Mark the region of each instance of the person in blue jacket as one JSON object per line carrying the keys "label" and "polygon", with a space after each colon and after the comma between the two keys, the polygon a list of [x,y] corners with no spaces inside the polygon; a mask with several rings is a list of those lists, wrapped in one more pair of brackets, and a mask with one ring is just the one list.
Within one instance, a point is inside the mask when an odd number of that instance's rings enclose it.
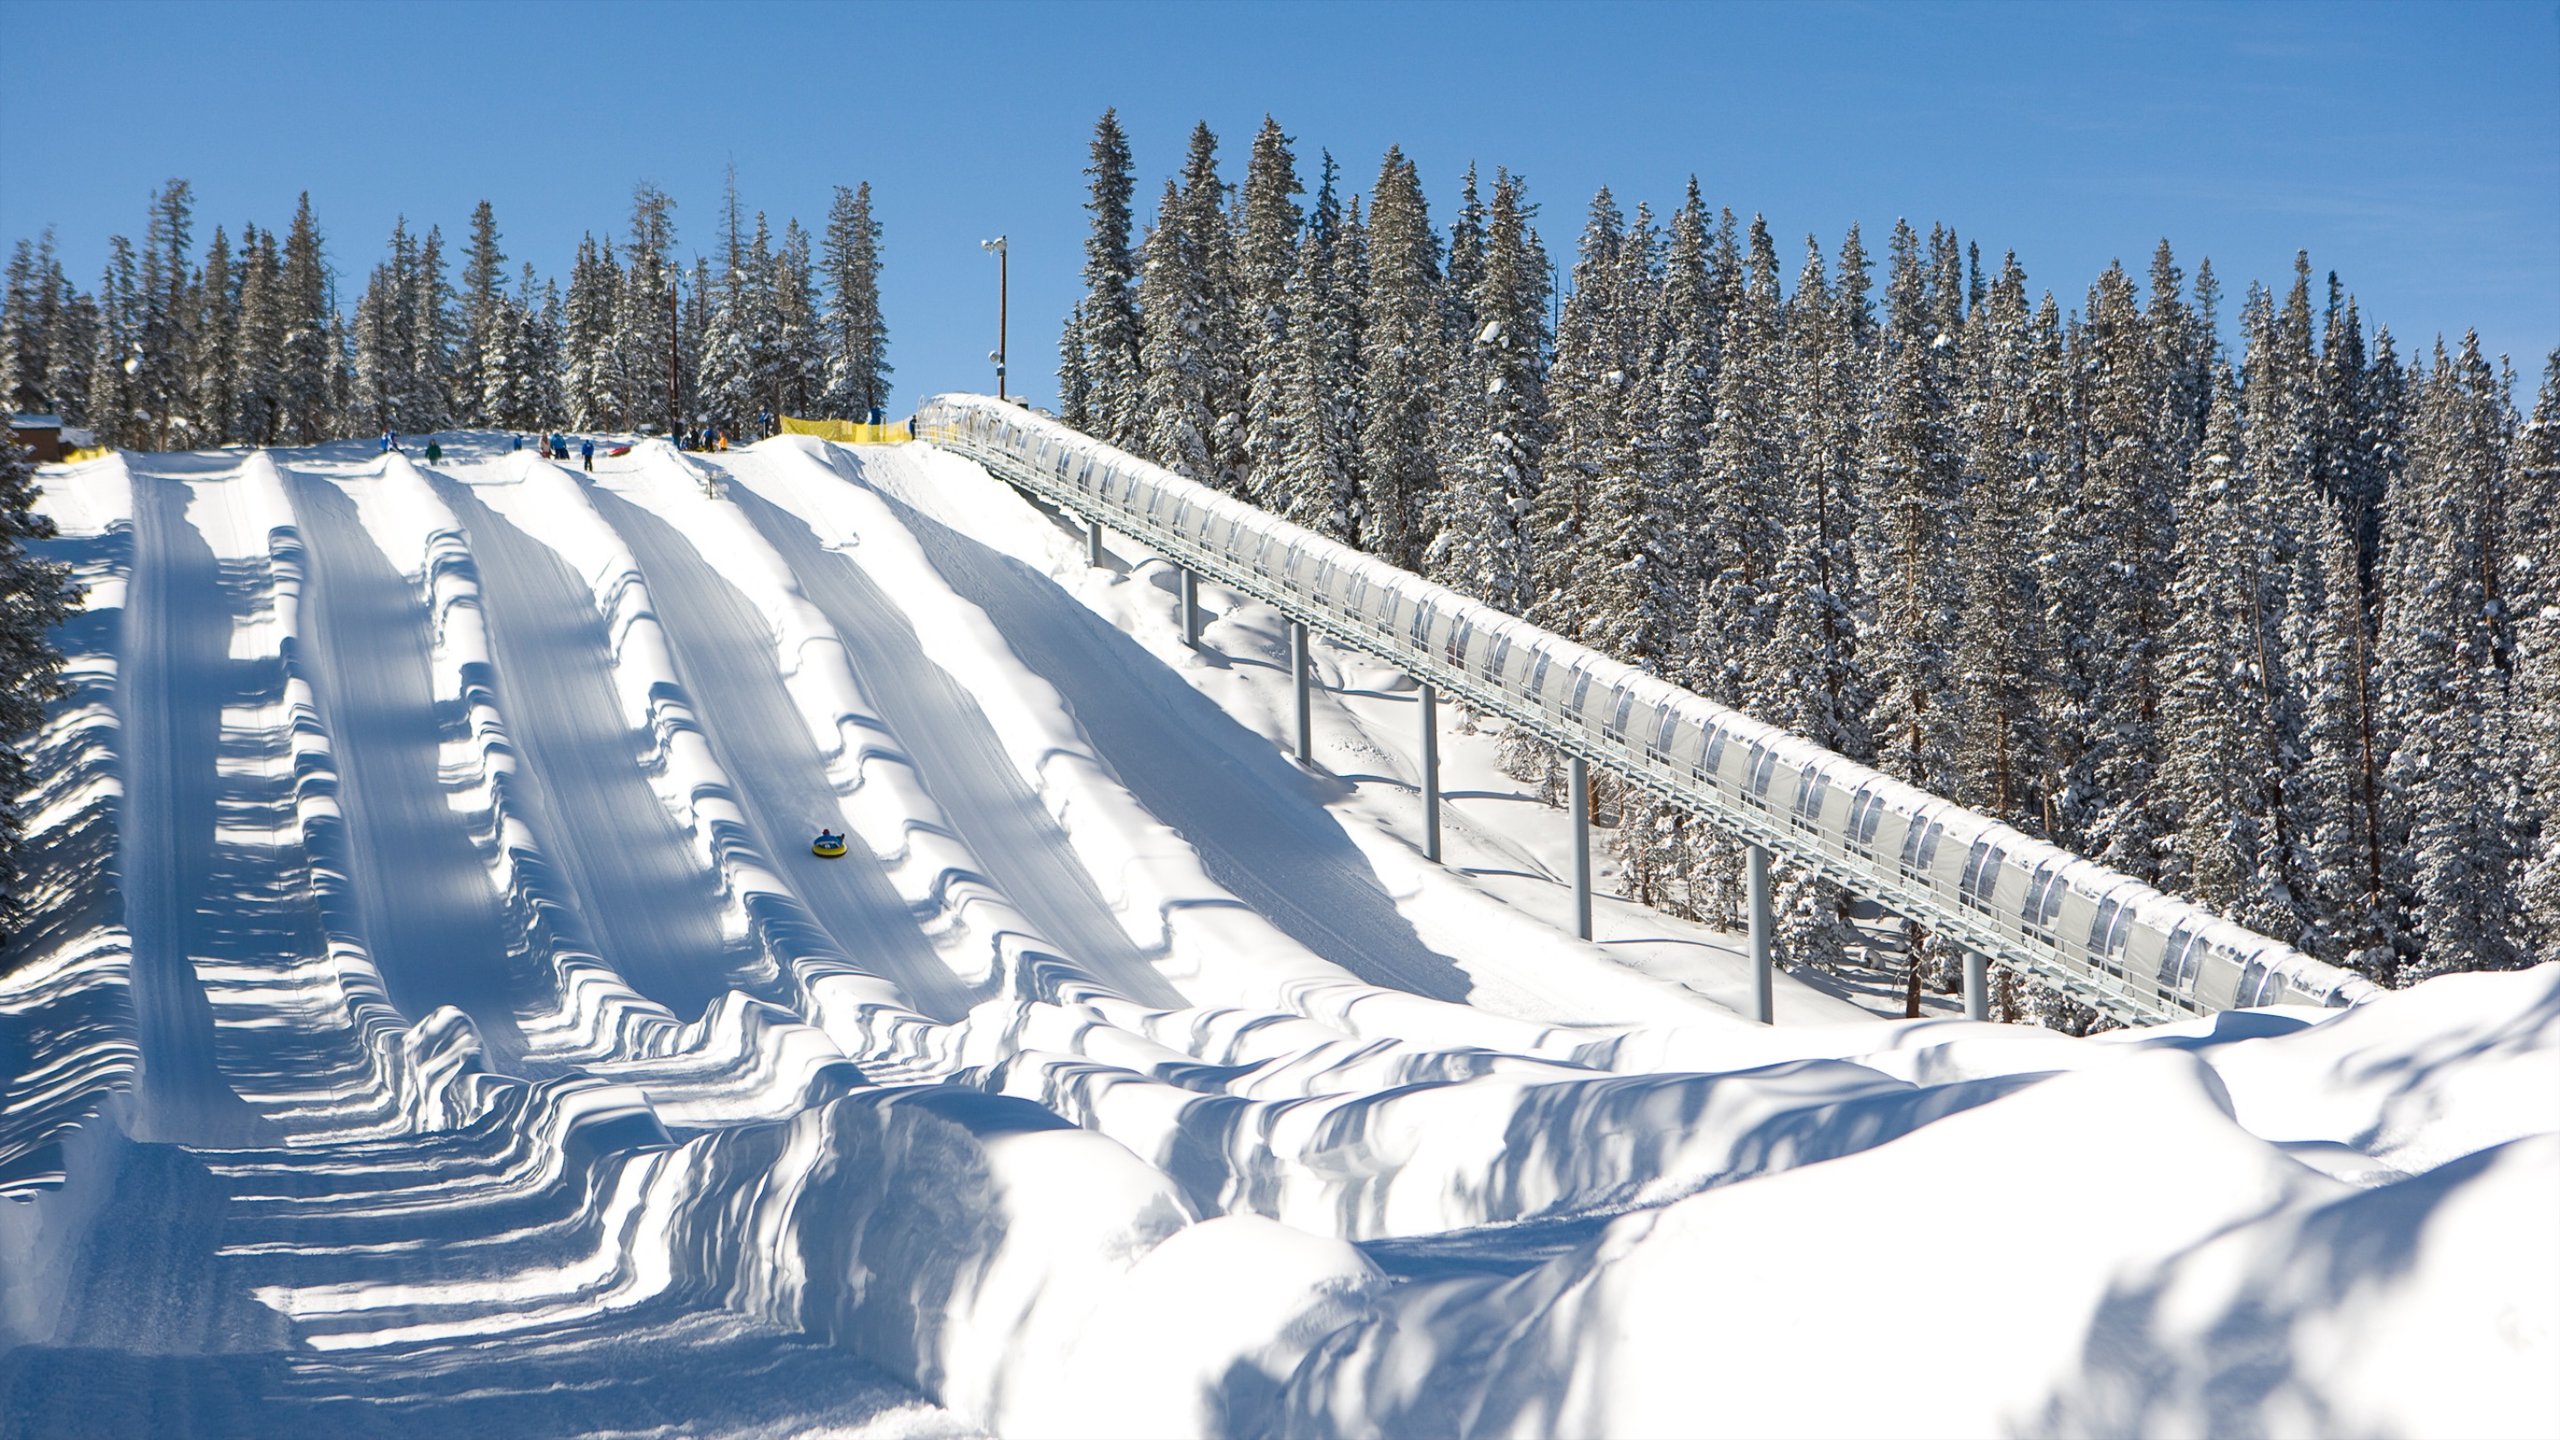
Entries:
{"label": "person in blue jacket", "polygon": [[586,472],[592,473],[595,448],[592,438],[583,438],[581,444],[580,450],[583,467]]}

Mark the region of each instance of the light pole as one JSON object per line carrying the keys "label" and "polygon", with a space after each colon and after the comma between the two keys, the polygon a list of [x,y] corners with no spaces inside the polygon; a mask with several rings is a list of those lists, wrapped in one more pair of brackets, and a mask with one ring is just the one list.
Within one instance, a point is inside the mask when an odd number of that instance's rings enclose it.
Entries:
{"label": "light pole", "polygon": [[981,248],[996,255],[999,261],[999,341],[997,349],[990,356],[996,365],[997,385],[997,397],[1004,400],[1006,392],[1007,271],[1009,267],[1007,240],[1005,236],[1000,236],[981,242]]}

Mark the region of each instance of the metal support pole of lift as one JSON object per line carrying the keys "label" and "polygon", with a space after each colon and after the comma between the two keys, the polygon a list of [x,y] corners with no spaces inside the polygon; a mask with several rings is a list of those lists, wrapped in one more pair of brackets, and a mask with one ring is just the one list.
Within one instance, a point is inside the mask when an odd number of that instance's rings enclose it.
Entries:
{"label": "metal support pole of lift", "polygon": [[1578,755],[1569,760],[1569,805],[1573,818],[1573,861],[1574,895],[1577,935],[1587,941],[1594,937],[1593,917],[1589,782],[1586,762]]}
{"label": "metal support pole of lift", "polygon": [[1088,565],[1099,569],[1104,565],[1103,526],[1099,518],[1088,516],[1087,521],[1087,543]]}
{"label": "metal support pole of lift", "polygon": [[1197,592],[1197,575],[1186,568],[1177,567],[1181,624],[1184,642],[1187,647],[1197,650],[1200,644],[1201,620]]}
{"label": "metal support pole of lift", "polygon": [[1989,1020],[1989,1004],[1986,957],[1977,950],[1966,948],[1963,952],[1962,974],[1965,1017],[1970,1020],[1985,1021]]}
{"label": "metal support pole of lift", "polygon": [[1755,1019],[1765,1024],[1774,1023],[1774,916],[1769,871],[1770,853],[1758,844],[1747,845],[1746,884],[1748,912],[1748,944],[1753,986]]}
{"label": "metal support pole of lift", "polygon": [[1291,661],[1294,683],[1296,734],[1296,759],[1303,764],[1311,764],[1311,736],[1312,714],[1311,704],[1312,664],[1308,630],[1303,622],[1292,621],[1289,628]]}
{"label": "metal support pole of lift", "polygon": [[1440,811],[1441,801],[1435,687],[1427,681],[1419,686],[1421,737],[1421,788],[1424,810],[1424,852],[1427,860],[1437,863],[1442,857]]}

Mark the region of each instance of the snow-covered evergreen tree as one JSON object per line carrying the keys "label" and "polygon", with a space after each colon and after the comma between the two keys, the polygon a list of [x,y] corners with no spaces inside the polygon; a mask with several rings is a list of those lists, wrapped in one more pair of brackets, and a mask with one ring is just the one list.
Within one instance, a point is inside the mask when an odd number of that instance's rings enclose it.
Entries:
{"label": "snow-covered evergreen tree", "polygon": [[2384,799],[2409,855],[2412,908],[2406,956],[2396,980],[2412,981],[2455,970],[2511,968],[2526,962],[2516,883],[2525,857],[2513,802],[2517,784],[2513,702],[2507,679],[2514,649],[2503,596],[2503,489],[2512,426],[2504,386],[2480,351],[2476,335],[2466,335],[2458,354],[2448,359],[2440,343],[2419,395],[2404,489],[2393,501],[2385,524],[2387,577],[2378,648],[2383,692],[2399,734],[2386,768]]}
{"label": "snow-covered evergreen tree", "polygon": [[2161,386],[2154,348],[2130,278],[2119,263],[2108,268],[2091,292],[2084,324],[2071,353],[2083,432],[2077,482],[2056,521],[2047,627],[2062,643],[2057,757],[2067,769],[2056,807],[2060,841],[2141,878],[2157,875],[2160,838],[2167,827],[2155,781],[2159,758],[2160,658],[2169,625],[2163,586],[2172,528],[2171,480],[2157,453]]}
{"label": "snow-covered evergreen tree", "polygon": [[416,428],[434,430],[449,426],[453,414],[454,379],[453,360],[456,331],[453,296],[444,267],[440,227],[431,226],[420,245],[411,282],[413,292],[408,301],[414,329],[414,362],[409,377],[409,403],[416,417]]}
{"label": "snow-covered evergreen tree", "polygon": [[233,437],[236,406],[234,391],[238,370],[240,270],[235,268],[226,231],[217,225],[193,291],[187,322],[192,335],[183,419],[187,444],[215,446]]}
{"label": "snow-covered evergreen tree", "polygon": [[1525,527],[1544,455],[1546,419],[1543,391],[1548,285],[1547,259],[1529,222],[1531,209],[1519,179],[1498,171],[1477,254],[1468,267],[1475,277],[1463,311],[1474,324],[1454,365],[1444,415],[1446,464],[1428,557],[1429,573],[1443,582],[1514,614],[1526,610],[1532,594],[1532,564]]}
{"label": "snow-covered evergreen tree", "polygon": [[645,182],[635,189],[617,311],[615,352],[620,366],[616,382],[630,427],[655,429],[677,422],[670,412],[682,399],[671,391],[676,385],[677,295],[679,270],[673,257],[675,199]]}
{"label": "snow-covered evergreen tree", "polygon": [[565,301],[562,385],[569,425],[579,429],[617,428],[625,423],[628,411],[621,388],[621,368],[617,346],[621,275],[608,239],[600,243],[591,234],[581,238]]}
{"label": "snow-covered evergreen tree", "polygon": [[402,434],[428,433],[446,425],[450,400],[450,312],[441,267],[440,243],[433,229],[423,242],[410,236],[404,220],[395,225],[388,259],[374,270],[360,302],[353,331],[354,386],[349,419],[368,430],[385,427]]}
{"label": "snow-covered evergreen tree", "polygon": [[1434,417],[1445,359],[1439,249],[1415,166],[1398,147],[1388,150],[1372,195],[1366,230],[1367,287],[1363,309],[1362,358],[1363,423],[1359,464],[1362,492],[1359,544],[1371,553],[1400,568],[1420,569],[1429,537],[1427,508],[1440,480]]}
{"label": "snow-covered evergreen tree", "polygon": [[1864,419],[1860,409],[1870,360],[1861,338],[1869,331],[1863,258],[1854,229],[1844,250],[1845,264],[1839,287],[1830,284],[1818,244],[1809,236],[1803,269],[1785,311],[1784,384],[1792,440],[1788,486],[1779,515],[1781,531],[1771,571],[1775,607],[1765,648],[1749,665],[1744,697],[1753,714],[1856,758],[1869,754],[1867,677],[1857,663],[1859,560],[1854,542],[1862,504],[1858,483]]}
{"label": "snow-covered evergreen tree", "polygon": [[830,416],[866,418],[874,408],[886,410],[892,368],[886,357],[888,336],[879,293],[881,224],[872,216],[870,186],[866,180],[853,189],[837,186],[823,243],[823,269],[828,297],[824,320],[823,393],[817,407]]}
{"label": "snow-covered evergreen tree", "polygon": [[1623,214],[1605,186],[1593,197],[1578,241],[1571,293],[1563,304],[1545,393],[1549,408],[1548,440],[1527,523],[1534,584],[1530,618],[1564,635],[1579,638],[1591,616],[1593,570],[1602,562],[1594,549],[1597,492],[1613,451],[1623,455],[1634,317],[1622,305],[1623,264],[1620,253],[1630,242]]}
{"label": "snow-covered evergreen tree", "polygon": [[1688,182],[1683,204],[1673,215],[1664,252],[1659,329],[1661,350],[1652,409],[1657,430],[1649,439],[1649,464],[1669,548],[1663,582],[1672,609],[1669,623],[1678,640],[1671,648],[1669,676],[1685,684],[1694,655],[1690,642],[1696,623],[1697,585],[1706,508],[1701,483],[1703,455],[1711,436],[1726,296],[1715,269],[1713,222],[1694,175]]}
{"label": "snow-covered evergreen tree", "polygon": [[1955,732],[1953,637],[1962,597],[1959,574],[1945,562],[1960,534],[1961,471],[1949,374],[1959,362],[1959,335],[1944,328],[1944,312],[1936,310],[1914,230],[1898,222],[1892,238],[1874,417],[1864,440],[1872,535],[1866,560],[1875,596],[1873,625],[1860,647],[1877,694],[1872,719],[1881,769],[1939,794],[1948,789]]}
{"label": "snow-covered evergreen tree", "polygon": [[2248,454],[2238,380],[2226,371],[2214,382],[2207,431],[2187,475],[2170,583],[2172,628],[2160,660],[2163,684],[2159,727],[2165,739],[2157,778],[2168,823],[2159,878],[2168,887],[2287,941],[2301,939],[2301,917],[2293,909],[2277,816],[2282,778],[2273,765],[2280,743],[2274,712],[2282,702],[2272,666],[2288,575],[2283,548],[2270,535],[2272,500],[2281,495]]}
{"label": "snow-covered evergreen tree", "polygon": [[492,423],[512,429],[539,430],[556,423],[562,411],[556,291],[538,282],[532,265],[523,265],[515,296],[500,295],[496,314],[503,328],[497,333],[498,347],[484,352],[482,410]]}
{"label": "snow-covered evergreen tree", "polygon": [[514,342],[515,317],[505,302],[506,263],[491,203],[484,199],[475,206],[459,294],[460,316],[453,362],[453,416],[458,423],[473,425],[493,423],[494,413],[488,409],[489,396],[509,389],[503,378],[493,383],[491,371],[502,364]]}
{"label": "snow-covered evergreen tree", "polygon": [[1966,600],[1955,631],[1957,735],[1952,756],[1962,798],[1975,807],[2035,834],[2044,828],[2044,780],[2051,767],[2045,702],[2051,664],[2039,561],[2049,540],[2045,523],[2060,498],[2069,417],[2058,311],[2050,294],[2030,313],[2024,272],[2011,252],[1976,311],[1970,361],[1971,394],[1961,421],[1969,514],[1958,559]]}
{"label": "snow-covered evergreen tree", "polygon": [[1235,490],[1242,474],[1244,393],[1236,295],[1234,244],[1216,164],[1216,136],[1203,124],[1195,126],[1179,187],[1169,181],[1147,242],[1140,286],[1145,453],[1175,471],[1220,489]]}
{"label": "snow-covered evergreen tree", "polygon": [[758,213],[752,245],[741,231],[742,220],[732,174],[725,202],[725,239],[708,326],[696,364],[702,409],[713,422],[732,434],[748,434],[769,401],[779,329],[770,241],[763,215]]}
{"label": "snow-covered evergreen tree", "polygon": [[139,351],[140,317],[138,307],[139,284],[133,247],[126,237],[117,234],[108,238],[109,253],[97,294],[98,315],[85,411],[102,442],[118,447],[148,444],[147,417],[141,408],[137,377],[143,363]]}
{"label": "snow-covered evergreen tree", "polygon": [[1767,651],[1775,620],[1775,563],[1784,541],[1787,448],[1784,313],[1774,243],[1762,218],[1755,216],[1749,230],[1747,259],[1741,262],[1742,286],[1726,310],[1711,436],[1699,468],[1700,511],[1696,571],[1700,595],[1689,666],[1692,687],[1725,704],[1741,706],[1752,689],[1758,662]]}
{"label": "snow-covered evergreen tree", "polygon": [[2549,355],[2533,411],[2517,433],[2510,470],[2511,513],[2517,518],[2514,561],[2518,644],[2517,688],[2521,760],[2533,787],[2530,804],[2534,849],[2518,891],[2535,958],[2549,957],[2560,944],[2560,777],[2560,704],[2560,348]]}
{"label": "snow-covered evergreen tree", "polygon": [[194,274],[188,257],[192,230],[192,191],[185,179],[171,179],[154,198],[139,259],[138,284],[131,294],[132,317],[128,327],[128,400],[135,421],[133,439],[154,449],[164,449],[188,439],[193,337],[189,319]]}
{"label": "snow-covered evergreen tree", "polygon": [[17,240],[6,273],[5,302],[0,302],[0,402],[23,414],[57,412],[61,402],[54,388],[56,346],[66,341],[60,330],[66,287],[55,252],[53,232],[49,226],[35,242]]}
{"label": "snow-covered evergreen tree", "polygon": [[826,379],[816,278],[808,233],[795,219],[787,223],[773,259],[773,285],[776,325],[772,375],[772,414],[808,415],[817,410]]}
{"label": "snow-covered evergreen tree", "polygon": [[1286,494],[1284,475],[1297,438],[1289,428],[1289,409],[1284,400],[1292,318],[1291,283],[1297,272],[1299,234],[1304,218],[1295,197],[1303,193],[1289,139],[1268,114],[1254,141],[1241,198],[1235,258],[1245,386],[1243,494],[1258,505],[1278,509]]}
{"label": "snow-covered evergreen tree", "polygon": [[37,493],[30,456],[10,435],[0,434],[0,595],[7,602],[0,605],[0,797],[9,797],[0,807],[0,942],[5,942],[25,918],[20,852],[25,816],[13,799],[26,794],[34,774],[28,744],[49,702],[64,693],[60,681],[63,658],[52,642],[51,630],[77,608],[81,595],[66,566],[30,553],[28,543],[55,535],[54,521],[34,510]]}
{"label": "snow-covered evergreen tree", "polygon": [[285,413],[284,358],[287,321],[282,263],[272,232],[248,227],[243,234],[238,329],[232,390],[234,413],[230,433],[248,444],[265,446],[278,442]]}
{"label": "snow-covered evergreen tree", "polygon": [[1214,486],[1220,483],[1209,358],[1201,342],[1208,328],[1209,277],[1184,218],[1184,197],[1175,182],[1168,180],[1144,247],[1144,268],[1139,287],[1143,334],[1141,391],[1145,420],[1139,452],[1176,473]]}
{"label": "snow-covered evergreen tree", "polygon": [[1083,273],[1085,291],[1076,315],[1081,331],[1073,342],[1080,348],[1087,381],[1089,429],[1096,437],[1121,448],[1140,452],[1146,447],[1142,347],[1144,339],[1139,315],[1138,268],[1132,249],[1134,170],[1128,142],[1114,111],[1107,109],[1097,121],[1086,174],[1092,182],[1086,208],[1090,217]]}
{"label": "snow-covered evergreen tree", "polygon": [[304,191],[286,239],[282,270],[282,351],[279,364],[282,394],[282,435],[297,444],[315,444],[334,433],[341,365],[331,285],[321,232]]}
{"label": "snow-covered evergreen tree", "polygon": [[[1657,459],[1661,308],[1660,237],[1649,208],[1640,203],[1617,247],[1602,314],[1609,369],[1601,375],[1597,394],[1604,412],[1592,461],[1584,530],[1586,559],[1574,584],[1579,636],[1595,648],[1656,675],[1675,672],[1683,642],[1680,561],[1687,547],[1660,481]],[[1541,597],[1550,611],[1570,613],[1556,603],[1566,597],[1553,590]]]}
{"label": "snow-covered evergreen tree", "polygon": [[1360,273],[1356,256],[1359,239],[1356,217],[1347,221],[1336,194],[1336,164],[1326,152],[1316,200],[1299,241],[1287,299],[1291,319],[1281,357],[1280,415],[1274,430],[1288,437],[1274,494],[1265,503],[1293,521],[1346,544],[1356,540],[1358,511],[1357,450],[1359,437]]}

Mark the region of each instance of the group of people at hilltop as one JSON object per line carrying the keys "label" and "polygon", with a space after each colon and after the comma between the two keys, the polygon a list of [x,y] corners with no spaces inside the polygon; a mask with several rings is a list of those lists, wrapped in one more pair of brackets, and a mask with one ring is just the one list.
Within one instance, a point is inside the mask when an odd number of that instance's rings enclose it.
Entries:
{"label": "group of people at hilltop", "polygon": [[[679,449],[708,452],[726,452],[732,441],[733,435],[720,425],[707,423],[678,431],[674,437]],[[511,436],[511,450],[522,451],[529,439],[537,454],[549,459],[564,462],[570,458],[568,437],[558,431],[545,435]],[[579,457],[586,472],[593,472],[597,444],[592,437],[582,437],[578,442]],[[388,454],[402,449],[397,432],[386,425],[380,436],[381,452]],[[429,436],[423,453],[429,464],[441,463],[442,449],[437,439]]]}

